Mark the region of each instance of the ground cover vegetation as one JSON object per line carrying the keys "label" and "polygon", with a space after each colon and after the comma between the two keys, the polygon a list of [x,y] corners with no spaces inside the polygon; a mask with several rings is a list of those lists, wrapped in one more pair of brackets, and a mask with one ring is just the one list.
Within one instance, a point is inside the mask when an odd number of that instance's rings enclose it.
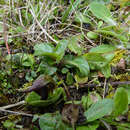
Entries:
{"label": "ground cover vegetation", "polygon": [[129,30],[130,18],[129,14],[130,10],[130,4],[129,0],[0,0],[0,129],[17,130],[32,130],[99,130],[103,129],[114,130],[130,130],[130,56],[130,49],[129,38],[130,34]]}

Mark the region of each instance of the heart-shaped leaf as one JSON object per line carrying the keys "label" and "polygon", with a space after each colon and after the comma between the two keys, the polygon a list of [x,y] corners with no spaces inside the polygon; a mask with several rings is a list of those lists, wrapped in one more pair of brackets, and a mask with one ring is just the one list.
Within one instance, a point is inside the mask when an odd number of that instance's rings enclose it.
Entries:
{"label": "heart-shaped leaf", "polygon": [[68,45],[68,41],[66,40],[63,40],[59,41],[59,42],[56,47],[56,48],[51,44],[50,43],[46,43],[36,44],[34,47],[35,52],[34,55],[39,56],[46,56],[56,60],[58,62],[62,59],[65,53],[65,51]]}
{"label": "heart-shaped leaf", "polygon": [[118,116],[122,114],[124,113],[122,112],[125,112],[128,108],[128,95],[127,91],[123,88],[117,88],[116,92],[114,96],[114,106],[113,115],[117,117]]}
{"label": "heart-shaped leaf", "polygon": [[64,60],[65,64],[66,64],[76,68],[77,69],[77,73],[82,77],[88,76],[89,72],[90,71],[89,66],[87,61],[83,56],[77,57],[72,56],[69,60],[69,56],[67,60],[67,57],[65,61]]}
{"label": "heart-shaped leaf", "polygon": [[91,105],[94,103],[95,103],[100,100],[101,100],[101,96],[97,93],[95,92],[91,92],[87,95],[89,96],[82,96],[82,99],[81,99],[83,107],[85,108],[83,109],[86,109]]}
{"label": "heart-shaped leaf", "polygon": [[54,46],[50,43],[42,43],[40,44],[36,44],[34,47],[35,52],[34,55],[39,56],[52,56],[53,58],[53,54]]}
{"label": "heart-shaped leaf", "polygon": [[45,113],[47,114],[42,115],[39,120],[39,123],[41,130],[54,130],[55,126],[56,128],[57,121],[55,117],[56,116],[49,113]]}
{"label": "heart-shaped leaf", "polygon": [[59,42],[56,47],[54,51],[54,53],[56,56],[56,60],[59,62],[63,57],[65,53],[65,51],[68,45],[68,40],[63,40],[59,41]]}
{"label": "heart-shaped leaf", "polygon": [[85,113],[85,117],[86,117],[88,122],[94,121],[94,120],[102,118],[103,116],[111,114],[111,113],[113,109],[113,105],[114,103],[112,99],[104,99],[102,100],[101,100],[92,105]]}
{"label": "heart-shaped leaf", "polygon": [[110,10],[103,4],[102,4],[98,2],[92,2],[89,7],[90,7],[90,9],[93,14],[94,15],[98,18],[103,20],[107,23],[112,25],[116,25],[116,22],[112,19]]}
{"label": "heart-shaped leaf", "polygon": [[116,47],[113,45],[104,44],[100,45],[96,47],[93,47],[92,50],[91,48],[89,52],[98,53],[108,53],[116,50]]}
{"label": "heart-shaped leaf", "polygon": [[41,116],[40,117],[39,121],[39,125],[41,129],[42,130],[73,130],[71,127],[62,122],[62,118],[59,112],[55,112],[57,113],[47,113]]}
{"label": "heart-shaped leaf", "polygon": [[105,66],[106,67],[101,68],[101,71],[107,79],[108,78],[111,76],[111,68],[109,64]]}
{"label": "heart-shaped leaf", "polygon": [[85,54],[84,55],[85,59],[87,60],[91,69],[100,69],[105,66],[108,62],[107,59],[100,54],[98,53],[87,53]]}
{"label": "heart-shaped leaf", "polygon": [[53,66],[51,66],[43,62],[41,62],[37,71],[38,72],[39,72],[45,75],[53,75],[57,70],[57,68]]}
{"label": "heart-shaped leaf", "polygon": [[75,53],[76,54],[81,55],[83,50],[83,49],[78,42],[82,39],[82,35],[77,35],[79,36],[74,36],[70,38],[69,37],[69,42],[68,47],[70,50],[71,51]]}

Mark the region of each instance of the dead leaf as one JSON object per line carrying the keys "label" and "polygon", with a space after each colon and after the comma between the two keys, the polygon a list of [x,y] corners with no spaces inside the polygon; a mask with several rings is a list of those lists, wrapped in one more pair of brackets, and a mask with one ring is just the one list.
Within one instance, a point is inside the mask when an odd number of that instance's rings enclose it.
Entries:
{"label": "dead leaf", "polygon": [[122,57],[117,65],[117,67],[124,70],[125,68],[125,61]]}
{"label": "dead leaf", "polygon": [[98,76],[102,78],[103,77],[105,76],[99,71],[98,72]]}
{"label": "dead leaf", "polygon": [[73,126],[74,126],[78,119],[79,113],[79,105],[77,104],[65,104],[65,105],[62,111],[62,120],[67,123],[72,125]]}
{"label": "dead leaf", "polygon": [[91,93],[90,96],[91,99],[94,103],[98,101],[99,100],[96,94],[95,93]]}
{"label": "dead leaf", "polygon": [[52,79],[51,78],[44,75],[40,75],[33,83],[32,86],[30,86],[24,90],[21,90],[21,91],[26,93],[34,91],[39,94],[42,98],[40,99],[44,100],[47,99],[48,95],[49,89],[47,85],[51,82],[52,82]]}
{"label": "dead leaf", "polygon": [[33,83],[32,86],[28,87],[25,91],[24,89],[23,92],[30,92],[38,90],[41,88],[45,87],[50,81],[51,80],[49,80],[43,75],[39,76]]}

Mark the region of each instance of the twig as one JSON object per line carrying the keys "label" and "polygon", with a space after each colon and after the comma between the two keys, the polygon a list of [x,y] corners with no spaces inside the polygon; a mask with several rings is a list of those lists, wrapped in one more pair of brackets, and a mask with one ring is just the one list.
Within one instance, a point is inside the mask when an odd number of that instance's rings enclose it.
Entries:
{"label": "twig", "polygon": [[[17,37],[30,35],[35,33],[39,33],[39,31],[35,31],[35,32],[24,33],[20,33],[15,35],[12,35],[8,36],[8,40],[9,39]],[[0,37],[0,40],[4,40],[3,36],[1,39]]]}
{"label": "twig", "polygon": [[67,84],[65,84],[63,79],[59,77],[62,82],[62,83],[64,87],[64,89],[68,99],[70,98],[70,93],[66,85]]}
{"label": "twig", "polygon": [[30,9],[30,11],[32,15],[34,18],[34,19],[38,25],[42,30],[43,33],[48,36],[51,40],[57,44],[58,44],[58,41],[57,41],[50,36],[47,32],[42,26],[38,20],[34,12],[34,10],[32,4],[30,3],[32,9]]}
{"label": "twig", "polygon": [[130,69],[126,69],[124,70],[130,72]]}
{"label": "twig", "polygon": [[[51,9],[50,11],[49,10],[47,15],[50,15],[52,11],[55,10],[56,8],[58,8],[58,6],[55,7]],[[44,31],[41,32],[41,33],[37,36],[37,39],[39,39],[41,35],[44,33]],[[42,21],[45,19],[41,20],[39,23],[41,24]],[[45,16],[44,17],[45,18]],[[60,6],[59,7],[60,7]]]}
{"label": "twig", "polygon": [[115,82],[110,82],[111,85],[119,85],[128,84],[126,85],[130,84],[130,81],[126,81],[120,82],[121,81],[117,81]]}
{"label": "twig", "polygon": [[67,87],[64,82],[62,83],[66,92],[68,99],[70,98],[70,92],[69,92]]}
{"label": "twig", "polygon": [[22,20],[21,11],[22,10],[18,9],[18,13],[21,26],[24,27],[23,21]]}
{"label": "twig", "polygon": [[[130,81],[126,81],[120,82],[122,81],[117,81],[115,82],[109,82],[106,84],[111,84],[113,86],[117,85],[128,84],[126,85],[130,84]],[[103,83],[97,84],[93,83],[91,84],[85,84],[79,85],[82,87],[80,88],[89,87],[102,86],[105,84]]]}
{"label": "twig", "polygon": [[0,107],[0,111],[1,109],[4,110],[2,109],[7,109],[15,107],[20,105],[24,105],[25,103],[24,99],[23,101],[21,101],[17,103],[9,105],[2,107]]}
{"label": "twig", "polygon": [[2,116],[1,118],[0,116],[0,120],[2,120],[6,118],[8,118],[8,116]]}
{"label": "twig", "polygon": [[105,121],[100,119],[101,122],[106,126],[107,130],[112,130],[111,126],[106,122]]}
{"label": "twig", "polygon": [[107,81],[106,77],[104,83],[104,87],[103,98],[104,98],[106,94],[106,89]]}
{"label": "twig", "polygon": [[84,37],[94,46],[96,46],[96,44],[91,41],[84,33],[82,29],[83,27],[82,26],[82,22],[81,24],[81,31]]}
{"label": "twig", "polygon": [[8,27],[10,27],[14,29],[15,30],[17,29],[15,27],[10,25],[6,23],[3,22],[5,21],[0,21],[0,24],[4,25],[2,24],[4,24]]}
{"label": "twig", "polygon": [[29,114],[21,112],[17,112],[3,109],[0,109],[0,113],[5,114],[3,115],[7,115],[7,113],[11,114],[20,115],[31,117],[33,117],[33,115],[31,114]]}

